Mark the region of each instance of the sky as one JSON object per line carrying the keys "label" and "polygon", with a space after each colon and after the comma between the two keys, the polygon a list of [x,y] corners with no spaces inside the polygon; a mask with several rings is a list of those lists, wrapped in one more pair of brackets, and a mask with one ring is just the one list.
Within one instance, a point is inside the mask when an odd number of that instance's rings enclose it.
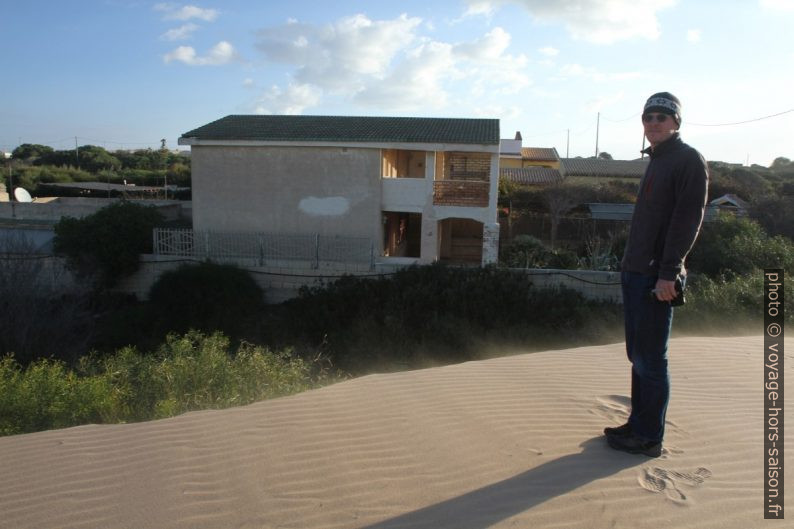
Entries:
{"label": "sky", "polygon": [[794,157],[794,0],[414,0],[388,1],[317,0],[204,1],[171,3],[130,0],[0,0],[0,150],[10,151],[22,143],[40,143],[64,150],[88,144],[114,149],[160,148],[162,138],[172,150],[183,133],[230,114],[277,114],[499,118],[502,139],[521,131],[524,147],[554,147],[562,157],[591,156],[605,151],[617,159],[636,159],[643,144],[640,116],[645,101],[653,92],[670,91],[683,102],[681,136],[709,160],[769,166],[776,157]]}

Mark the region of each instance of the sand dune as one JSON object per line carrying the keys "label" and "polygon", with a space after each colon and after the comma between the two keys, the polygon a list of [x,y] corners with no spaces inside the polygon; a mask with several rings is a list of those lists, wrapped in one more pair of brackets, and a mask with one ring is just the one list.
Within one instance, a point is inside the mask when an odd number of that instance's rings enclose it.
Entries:
{"label": "sand dune", "polygon": [[[763,341],[759,338],[679,338],[671,341],[672,396],[665,453],[658,460],[616,452],[608,448],[601,434],[603,426],[622,423],[627,418],[629,370],[622,344],[520,355],[426,370],[363,377],[310,392],[233,409],[192,413],[171,419],[140,424],[92,426],[0,438],[0,528],[253,528],[421,528],[482,529],[491,527],[594,528],[656,528],[661,527],[739,529],[763,526]],[[787,375],[794,381],[794,344],[788,342]],[[794,471],[789,471],[786,486],[794,494]],[[788,417],[791,422],[794,398],[787,399]]]}

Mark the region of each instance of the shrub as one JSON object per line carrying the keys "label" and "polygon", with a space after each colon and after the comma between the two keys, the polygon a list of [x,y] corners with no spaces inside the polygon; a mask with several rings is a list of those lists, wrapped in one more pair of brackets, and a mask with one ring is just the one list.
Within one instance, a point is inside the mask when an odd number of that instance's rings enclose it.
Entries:
{"label": "shrub", "polygon": [[162,323],[168,326],[166,330],[179,333],[194,329],[210,332],[221,331],[234,337],[241,335],[250,323],[260,317],[264,306],[263,291],[248,272],[235,266],[205,262],[198,264],[184,265],[175,270],[164,273],[151,287],[149,298],[152,310],[157,314]]}
{"label": "shrub", "polygon": [[81,378],[73,371],[68,370],[62,362],[43,359],[35,362],[24,369],[9,356],[0,361],[0,436],[63,427],[92,422],[105,422],[115,417],[116,402],[106,377]]}
{"label": "shrub", "polygon": [[704,274],[712,278],[718,278],[724,276],[729,279],[738,276],[753,273],[756,269],[771,268],[783,268],[790,271],[794,262],[794,243],[781,236],[769,237],[757,222],[744,218],[736,217],[730,214],[721,214],[715,221],[704,224],[701,234],[688,260],[689,268],[696,272]]}
{"label": "shrub", "polygon": [[541,268],[564,269],[574,269],[578,267],[578,259],[574,253],[563,249],[549,249],[538,238],[528,235],[517,235],[511,244],[503,246],[500,263],[511,268]]}
{"label": "shrub", "polygon": [[83,277],[97,276],[100,285],[107,287],[113,286],[121,279],[138,270],[140,253],[152,253],[152,230],[163,221],[162,215],[154,208],[124,201],[120,201],[105,207],[93,214],[80,219],[69,217],[62,218],[55,226],[54,248],[56,252],[66,255],[70,266],[77,274]]}
{"label": "shrub", "polygon": [[143,354],[129,346],[106,358],[84,357],[76,369],[69,369],[60,361],[40,360],[23,369],[10,355],[0,360],[0,436],[91,423],[137,421],[171,416],[191,410],[229,407],[306,390],[330,379],[326,371],[297,357],[289,349],[277,352],[243,343],[235,353],[231,350],[228,338],[219,334],[207,335],[192,331],[184,336],[170,335],[162,346],[153,354]]}
{"label": "shrub", "polygon": [[546,257],[549,252],[544,245],[538,238],[528,235],[517,235],[513,240],[511,244],[503,246],[502,250],[501,263],[508,267],[515,268],[542,268],[547,261]]}
{"label": "shrub", "polygon": [[293,355],[291,351],[273,352],[268,349],[244,343],[234,355],[228,354],[229,340],[220,334],[206,336],[194,332],[183,336],[170,335],[158,354],[161,359],[156,368],[155,376],[164,393],[155,406],[155,416],[169,416],[195,409],[220,408],[250,403],[259,400],[298,392],[311,388],[311,365]]}
{"label": "shrub", "polygon": [[[767,233],[773,236],[778,235],[782,235],[794,241],[794,195],[790,194],[786,195],[786,185],[780,187],[783,195],[772,195],[758,199],[753,204],[751,208],[751,214],[762,226]],[[794,183],[787,184],[794,190]]]}
{"label": "shrub", "polygon": [[[703,275],[694,276],[688,281],[687,296],[687,304],[676,310],[676,322],[675,327],[686,332],[695,332],[708,334],[730,332],[735,333],[760,332],[764,314],[763,286],[764,282],[763,271],[757,270],[750,274],[730,279],[720,278],[713,279]],[[784,299],[786,320],[794,323],[794,300],[790,296]],[[784,289],[794,289],[794,279],[786,276]]]}
{"label": "shrub", "polygon": [[287,339],[301,338],[313,347],[321,346],[338,367],[357,373],[383,368],[425,365],[431,363],[469,360],[474,357],[483,341],[526,343],[527,338],[543,337],[568,343],[573,339],[593,336],[590,328],[583,334],[569,332],[588,325],[588,320],[593,319],[611,328],[618,321],[616,307],[585,300],[580,294],[567,290],[533,290],[531,280],[525,273],[493,267],[462,268],[436,265],[406,268],[391,276],[374,279],[348,276],[328,285],[303,290],[300,297],[285,303],[275,325]]}
{"label": "shrub", "polygon": [[36,253],[35,244],[19,230],[0,236],[0,335],[0,357],[13,352],[23,366],[40,357],[52,356],[71,361],[84,351],[91,332],[93,320],[90,308],[90,292],[72,279],[57,262]]}

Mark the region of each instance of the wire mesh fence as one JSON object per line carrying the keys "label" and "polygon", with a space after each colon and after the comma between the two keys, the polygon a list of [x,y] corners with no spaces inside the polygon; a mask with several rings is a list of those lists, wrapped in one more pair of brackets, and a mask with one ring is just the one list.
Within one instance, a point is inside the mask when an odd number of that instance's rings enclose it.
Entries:
{"label": "wire mesh fence", "polygon": [[168,229],[156,228],[154,232],[154,255],[179,256],[218,259],[251,259],[262,265],[270,261],[310,261],[316,266],[321,262],[354,263],[374,263],[374,247],[371,239],[363,237],[329,236],[317,234],[299,235],[279,234],[259,232],[244,233],[238,232],[214,232],[208,231],[196,232],[190,229]]}

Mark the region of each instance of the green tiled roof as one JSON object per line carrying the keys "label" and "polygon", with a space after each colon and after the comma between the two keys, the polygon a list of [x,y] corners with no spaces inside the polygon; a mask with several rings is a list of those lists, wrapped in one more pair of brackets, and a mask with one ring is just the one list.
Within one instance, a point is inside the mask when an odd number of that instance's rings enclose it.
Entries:
{"label": "green tiled roof", "polygon": [[195,138],[199,140],[233,140],[311,142],[315,141],[350,142],[451,143],[466,144],[499,144],[499,119],[469,119],[447,118],[318,116],[292,115],[230,115],[183,134],[182,138]]}

